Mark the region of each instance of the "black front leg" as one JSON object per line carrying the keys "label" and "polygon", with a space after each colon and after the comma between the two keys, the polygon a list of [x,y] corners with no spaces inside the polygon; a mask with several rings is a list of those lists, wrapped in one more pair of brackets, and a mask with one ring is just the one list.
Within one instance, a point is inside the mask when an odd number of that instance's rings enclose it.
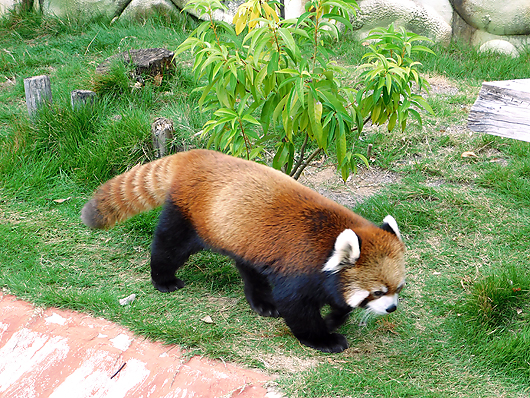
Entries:
{"label": "black front leg", "polygon": [[[308,296],[309,292],[288,292],[282,291],[282,285],[274,287],[274,299],[279,312],[294,335],[301,343],[312,348],[328,353],[336,353],[344,351],[348,346],[347,340],[343,335],[335,333],[331,333],[326,322],[322,317],[320,311],[321,307],[317,301]],[[287,288],[293,287],[286,283]]]}
{"label": "black front leg", "polygon": [[329,332],[332,332],[341,326],[348,319],[349,315],[352,310],[352,308],[348,306],[335,306],[331,305],[331,313],[327,314],[324,320],[327,326]]}

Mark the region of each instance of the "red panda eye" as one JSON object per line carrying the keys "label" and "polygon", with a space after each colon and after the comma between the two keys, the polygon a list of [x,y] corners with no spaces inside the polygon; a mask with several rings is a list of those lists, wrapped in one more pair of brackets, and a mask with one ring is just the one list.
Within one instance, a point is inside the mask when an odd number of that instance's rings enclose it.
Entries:
{"label": "red panda eye", "polygon": [[380,297],[384,295],[385,293],[382,291],[376,291],[371,294],[375,297]]}

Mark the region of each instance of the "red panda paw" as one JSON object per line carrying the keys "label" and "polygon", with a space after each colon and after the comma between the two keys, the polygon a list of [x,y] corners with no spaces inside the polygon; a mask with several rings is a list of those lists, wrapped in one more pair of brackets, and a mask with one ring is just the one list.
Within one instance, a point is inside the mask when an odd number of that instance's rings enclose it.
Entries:
{"label": "red panda paw", "polygon": [[258,302],[254,301],[254,302],[250,303],[251,307],[255,312],[261,316],[268,317],[278,318],[280,315],[275,305],[275,304],[266,301],[262,301]]}
{"label": "red panda paw", "polygon": [[153,286],[159,291],[165,293],[167,293],[175,291],[184,287],[185,283],[181,280],[177,278],[172,279],[174,280],[163,282],[165,283],[160,283],[153,280],[152,281]]}
{"label": "red panda paw", "polygon": [[348,348],[348,344],[347,339],[342,335],[337,333],[334,333],[323,336],[318,340],[308,341],[300,340],[303,344],[320,351],[327,353],[339,353],[343,351]]}

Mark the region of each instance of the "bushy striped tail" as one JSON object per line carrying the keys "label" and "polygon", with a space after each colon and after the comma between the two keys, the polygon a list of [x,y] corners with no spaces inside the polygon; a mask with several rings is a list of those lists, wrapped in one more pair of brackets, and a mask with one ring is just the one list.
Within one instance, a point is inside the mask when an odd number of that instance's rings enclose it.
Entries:
{"label": "bushy striped tail", "polygon": [[113,178],[102,185],[96,190],[92,199],[82,208],[81,219],[86,225],[92,228],[108,228],[137,214],[158,207],[164,203],[175,174],[175,160],[177,155],[171,155],[144,165],[138,165],[126,172]]}

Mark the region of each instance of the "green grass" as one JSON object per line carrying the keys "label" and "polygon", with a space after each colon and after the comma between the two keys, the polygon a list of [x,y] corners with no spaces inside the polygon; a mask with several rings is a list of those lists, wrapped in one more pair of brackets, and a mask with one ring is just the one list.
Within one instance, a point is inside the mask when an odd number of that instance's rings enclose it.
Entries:
{"label": "green grass", "polygon": [[[467,115],[483,81],[530,77],[529,53],[516,59],[480,55],[462,43],[435,49],[439,56],[421,55],[424,73],[452,88],[428,96],[436,115],[425,115],[423,129],[411,124],[405,132],[387,133],[384,128],[367,129],[356,148],[361,152],[373,144],[373,169],[392,172],[397,181],[353,209],[375,222],[392,213],[398,221],[407,245],[408,277],[398,312],[370,321],[366,327],[358,326],[363,313],[357,311],[341,329],[352,347],[340,354],[326,355],[299,345],[281,319],[262,318],[253,313],[245,301],[238,273],[227,258],[207,252],[196,254],[178,274],[188,285],[177,293],[163,294],[154,290],[149,280],[149,245],[159,211],[153,211],[136,217],[108,231],[90,231],[79,220],[80,210],[96,185],[139,162],[151,160],[150,125],[155,117],[166,116],[175,121],[175,148],[203,147],[205,143],[195,136],[207,118],[197,111],[190,61],[183,54],[175,71],[166,75],[161,87],[148,80],[142,89],[133,89],[126,67],[117,66],[106,82],[95,74],[96,65],[110,55],[133,48],[160,47],[175,49],[194,25],[190,19],[157,17],[137,22],[119,21],[110,27],[102,16],[85,19],[11,15],[0,20],[0,239],[0,288],[39,305],[70,308],[119,322],[139,334],[187,348],[190,354],[205,355],[265,369],[279,375],[277,382],[287,396],[326,397],[522,397],[530,395],[530,277],[527,269],[530,261],[530,144],[486,135],[472,134],[465,128]],[[41,112],[35,123],[29,122],[24,101],[23,78],[44,73],[51,75],[53,104]],[[98,89],[99,97],[93,108],[73,113],[68,100],[73,89]],[[362,45],[346,40],[336,50],[339,63],[353,67],[363,53]],[[120,307],[118,299],[136,293],[138,299],[130,306]],[[464,151],[474,151],[478,158],[461,158]],[[200,320],[207,315],[213,317],[213,325]]]}

